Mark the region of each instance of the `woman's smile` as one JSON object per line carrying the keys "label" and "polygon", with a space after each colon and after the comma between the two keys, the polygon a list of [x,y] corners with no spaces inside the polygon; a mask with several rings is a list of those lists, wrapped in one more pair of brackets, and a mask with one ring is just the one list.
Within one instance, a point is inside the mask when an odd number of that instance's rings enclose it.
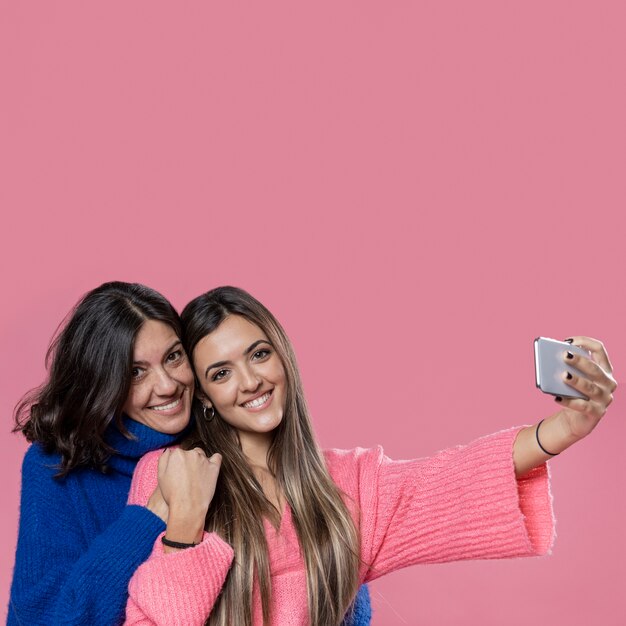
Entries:
{"label": "woman's smile", "polygon": [[182,395],[177,398],[159,405],[147,407],[162,414],[169,415],[173,415],[183,408]]}
{"label": "woman's smile", "polygon": [[274,390],[270,390],[258,395],[254,398],[245,402],[241,406],[249,410],[257,412],[263,410],[269,406],[271,402],[272,398],[272,391]]}

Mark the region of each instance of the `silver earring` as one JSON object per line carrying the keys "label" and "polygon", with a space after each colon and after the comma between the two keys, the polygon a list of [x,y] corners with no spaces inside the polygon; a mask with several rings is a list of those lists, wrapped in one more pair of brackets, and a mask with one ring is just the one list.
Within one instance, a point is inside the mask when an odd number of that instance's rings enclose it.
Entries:
{"label": "silver earring", "polygon": [[211,411],[210,416],[207,417],[207,406],[203,404],[203,414],[204,418],[207,422],[211,422],[214,418],[215,416],[215,411],[213,406],[211,406]]}

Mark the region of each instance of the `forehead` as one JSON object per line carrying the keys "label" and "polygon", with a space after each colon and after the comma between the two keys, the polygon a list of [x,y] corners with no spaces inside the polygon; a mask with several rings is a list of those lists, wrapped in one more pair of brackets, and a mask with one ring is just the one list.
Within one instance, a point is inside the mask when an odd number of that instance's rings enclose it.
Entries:
{"label": "forehead", "polygon": [[266,335],[259,326],[238,315],[229,315],[215,330],[199,341],[194,350],[194,359],[199,365],[211,361],[232,360],[242,355],[251,344],[261,339],[268,340]]}
{"label": "forehead", "polygon": [[133,358],[136,361],[141,361],[160,360],[165,352],[180,339],[172,327],[165,323],[154,320],[147,320],[143,324],[137,334],[134,345]]}

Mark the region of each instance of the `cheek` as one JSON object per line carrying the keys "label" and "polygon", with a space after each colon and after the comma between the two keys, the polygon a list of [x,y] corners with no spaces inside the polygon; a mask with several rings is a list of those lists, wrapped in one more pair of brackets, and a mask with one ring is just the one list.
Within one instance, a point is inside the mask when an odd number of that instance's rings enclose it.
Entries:
{"label": "cheek", "polygon": [[226,412],[236,404],[237,397],[237,385],[230,381],[217,385],[210,385],[202,386],[202,389],[206,396],[209,398],[216,409],[220,414]]}
{"label": "cheek", "polygon": [[140,410],[144,407],[147,400],[146,396],[145,391],[141,386],[131,387],[129,394],[125,403],[123,409],[126,413],[130,414],[131,412]]}
{"label": "cheek", "polygon": [[274,365],[272,374],[273,382],[276,384],[280,384],[284,385],[286,382],[286,377],[284,368],[280,362]]}
{"label": "cheek", "polygon": [[287,381],[284,368],[281,363],[273,364],[271,371],[268,370],[266,377],[268,381],[274,385],[274,387],[278,389],[281,396],[281,407],[284,411],[286,401]]}
{"label": "cheek", "polygon": [[181,382],[182,382],[188,386],[192,386],[194,383],[194,376],[193,371],[189,363],[185,362],[181,367],[180,374],[180,378]]}

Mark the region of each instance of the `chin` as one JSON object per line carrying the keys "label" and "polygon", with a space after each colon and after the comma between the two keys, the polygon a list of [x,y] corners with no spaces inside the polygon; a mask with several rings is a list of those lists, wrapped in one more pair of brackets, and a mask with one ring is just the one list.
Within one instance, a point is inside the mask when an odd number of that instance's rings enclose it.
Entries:
{"label": "chin", "polygon": [[282,413],[281,415],[269,417],[263,426],[266,428],[265,432],[272,432],[278,428],[282,422]]}
{"label": "chin", "polygon": [[176,434],[180,432],[186,428],[190,421],[190,415],[183,417],[176,417],[172,419],[162,423],[158,424],[158,426],[153,426],[154,429],[165,434]]}

